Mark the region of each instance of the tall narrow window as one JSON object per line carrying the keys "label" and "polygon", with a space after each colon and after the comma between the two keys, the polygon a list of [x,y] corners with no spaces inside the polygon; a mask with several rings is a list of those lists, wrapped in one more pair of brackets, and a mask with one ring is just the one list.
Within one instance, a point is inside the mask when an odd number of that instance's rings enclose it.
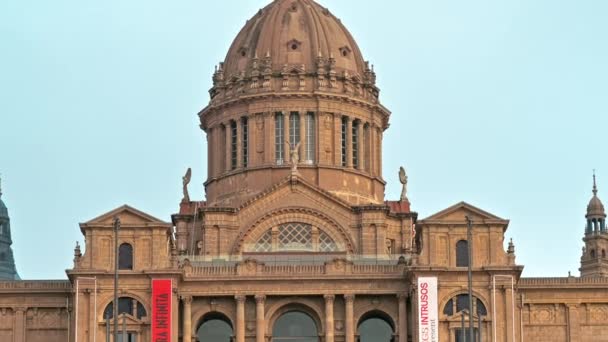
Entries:
{"label": "tall narrow window", "polygon": [[276,113],[275,116],[275,159],[277,164],[279,165],[283,164],[284,158],[284,146],[285,142],[284,135],[284,115],[281,113]]}
{"label": "tall narrow window", "polygon": [[344,168],[346,165],[346,142],[347,126],[347,122],[348,118],[346,117],[342,117],[341,130],[341,163]]}
{"label": "tall narrow window", "polygon": [[248,118],[244,116],[241,120],[242,128],[242,161],[243,167],[247,167],[248,165]]}
{"label": "tall narrow window", "polygon": [[300,117],[298,112],[291,112],[290,116],[289,129],[290,130],[289,139],[291,146],[294,146],[300,142]]}
{"label": "tall narrow window", "polygon": [[235,121],[231,121],[230,125],[231,143],[231,168],[232,170],[236,169],[237,165],[237,124]]}
{"label": "tall narrow window", "polygon": [[468,267],[469,263],[468,248],[468,242],[465,240],[461,240],[457,242],[456,247],[456,266],[459,267]]}
{"label": "tall narrow window", "polygon": [[363,163],[364,169],[368,172],[370,172],[370,135],[369,124],[366,123],[363,127],[364,127],[363,132],[362,142],[362,146],[364,153],[364,157]]}
{"label": "tall narrow window", "polygon": [[226,125],[222,124],[221,126],[220,133],[220,150],[218,154],[219,154],[220,158],[220,170],[222,170],[222,174],[226,169],[226,160],[227,156],[226,149],[226,139],[227,129]]}
{"label": "tall narrow window", "polygon": [[307,164],[313,164],[315,160],[315,131],[316,133],[315,126],[315,120],[314,113],[310,112],[306,115],[306,133],[305,156],[305,160]]}
{"label": "tall narrow window", "polygon": [[352,155],[353,167],[356,169],[360,168],[359,167],[359,162],[360,162],[358,157],[359,149],[359,138],[358,130],[360,122],[358,120],[353,122],[352,127]]}
{"label": "tall narrow window", "polygon": [[118,257],[119,269],[124,270],[132,270],[133,268],[133,249],[131,245],[127,243],[124,243],[119,246],[119,253]]}

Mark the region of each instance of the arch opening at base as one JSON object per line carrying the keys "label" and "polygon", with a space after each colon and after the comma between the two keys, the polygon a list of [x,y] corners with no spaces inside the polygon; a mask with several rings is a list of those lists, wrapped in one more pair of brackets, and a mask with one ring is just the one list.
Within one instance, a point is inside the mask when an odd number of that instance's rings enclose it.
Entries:
{"label": "arch opening at base", "polygon": [[395,328],[394,323],[388,314],[381,311],[370,311],[362,316],[359,321],[357,327],[357,342],[395,342]]}
{"label": "arch opening at base", "polygon": [[231,323],[228,317],[221,313],[217,312],[212,312],[203,316],[196,331],[196,336],[198,341],[203,342],[211,341],[216,342],[234,342],[234,331]]}

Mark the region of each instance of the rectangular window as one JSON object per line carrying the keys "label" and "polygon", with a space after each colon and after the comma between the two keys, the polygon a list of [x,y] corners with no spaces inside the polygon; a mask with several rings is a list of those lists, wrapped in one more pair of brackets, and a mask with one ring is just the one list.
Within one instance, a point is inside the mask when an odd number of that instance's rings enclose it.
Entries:
{"label": "rectangular window", "polygon": [[347,117],[342,117],[341,132],[341,161],[342,167],[346,167],[346,147],[347,121]]}
{"label": "rectangular window", "polygon": [[291,112],[290,117],[289,128],[290,132],[289,141],[291,145],[291,146],[295,146],[299,141],[300,143],[300,117],[298,112]]}
{"label": "rectangular window", "polygon": [[359,148],[359,138],[358,131],[359,121],[354,121],[352,127],[352,156],[353,166],[356,170],[359,166],[359,160],[358,156]]}
{"label": "rectangular window", "polygon": [[244,117],[241,119],[242,129],[242,161],[243,167],[247,167],[248,165],[248,118]]}
{"label": "rectangular window", "polygon": [[305,156],[305,160],[307,164],[313,164],[315,161],[315,145],[316,147],[315,134],[316,130],[315,123],[315,118],[314,113],[310,112],[306,114],[306,137]]}
{"label": "rectangular window", "polygon": [[281,113],[276,113],[275,116],[275,159],[277,165],[282,165],[284,161],[284,146],[285,142],[284,133],[284,115]]}
{"label": "rectangular window", "polygon": [[237,168],[237,125],[235,121],[231,121],[230,125],[231,143],[231,169],[233,170]]}

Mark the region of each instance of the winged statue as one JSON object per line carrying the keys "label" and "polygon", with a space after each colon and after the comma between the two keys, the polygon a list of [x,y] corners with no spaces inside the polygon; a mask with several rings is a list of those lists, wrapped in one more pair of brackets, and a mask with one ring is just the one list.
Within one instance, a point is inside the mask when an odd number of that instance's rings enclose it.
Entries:
{"label": "winged statue", "polygon": [[400,199],[403,200],[407,200],[407,189],[408,177],[404,168],[402,167],[400,167],[399,174],[399,178],[402,185],[402,190]]}
{"label": "winged statue", "polygon": [[192,174],[191,168],[188,168],[186,174],[182,177],[183,185],[183,196],[182,202],[190,202],[190,200],[188,190],[188,184],[190,183]]}
{"label": "winged statue", "polygon": [[289,152],[291,167],[292,172],[296,172],[297,170],[297,166],[299,162],[299,150],[301,143],[301,142],[296,143],[298,144],[291,144],[287,139],[286,144],[287,144],[289,148]]}

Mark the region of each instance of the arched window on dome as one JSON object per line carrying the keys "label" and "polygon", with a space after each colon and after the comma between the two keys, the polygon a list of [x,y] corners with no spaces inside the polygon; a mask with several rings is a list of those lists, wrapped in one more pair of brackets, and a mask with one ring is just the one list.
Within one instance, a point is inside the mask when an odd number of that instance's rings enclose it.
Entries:
{"label": "arched window on dome", "polygon": [[359,128],[360,122],[359,120],[355,120],[352,125],[352,160],[353,168],[358,169],[361,161],[359,159],[359,151],[360,145]]}
{"label": "arched window on dome", "polygon": [[347,136],[348,132],[347,131],[347,127],[348,117],[344,116],[343,115],[341,122],[341,165],[342,167],[346,167],[347,163]]}
{"label": "arched window on dome", "polygon": [[602,249],[602,254],[601,252],[602,258],[606,258],[606,253],[605,249]]}
{"label": "arched window on dome", "polygon": [[590,252],[590,256],[593,260],[596,256],[596,253],[594,249],[591,249]]}
{"label": "arched window on dome", "polygon": [[298,112],[292,112],[290,113],[289,122],[289,142],[291,146],[295,146],[301,141],[300,132],[300,116]]}
{"label": "arched window on dome", "polygon": [[275,115],[275,160],[277,165],[283,165],[285,157],[284,152],[284,146],[285,142],[284,133],[284,115],[278,111]]}
{"label": "arched window on dome", "polygon": [[308,112],[306,115],[305,125],[306,133],[306,137],[304,153],[304,160],[306,164],[312,164],[315,162],[316,134],[315,116],[313,112]]}
{"label": "arched window on dome", "polygon": [[133,248],[130,244],[126,243],[124,243],[119,246],[118,261],[120,270],[132,270],[133,268]]}
{"label": "arched window on dome", "polygon": [[233,170],[237,168],[237,124],[235,121],[231,121],[230,124],[230,134],[231,140],[230,138],[231,144],[230,149],[231,153],[230,156],[231,164],[231,169]]}
{"label": "arched window on dome", "polygon": [[459,267],[468,267],[469,263],[468,246],[468,242],[465,240],[461,240],[457,242],[456,247],[456,266]]}
{"label": "arched window on dome", "polygon": [[249,158],[248,151],[248,132],[249,134],[248,125],[248,119],[247,117],[243,117],[242,119],[241,117],[241,124],[242,128],[241,132],[242,138],[241,136],[242,142],[242,165],[245,169],[248,165],[248,156]]}
{"label": "arched window on dome", "polygon": [[340,252],[340,247],[331,236],[322,230],[305,223],[295,222],[280,224],[279,226],[269,230],[262,234],[252,246],[248,248],[249,252],[265,253],[270,252],[320,252],[325,253]]}

